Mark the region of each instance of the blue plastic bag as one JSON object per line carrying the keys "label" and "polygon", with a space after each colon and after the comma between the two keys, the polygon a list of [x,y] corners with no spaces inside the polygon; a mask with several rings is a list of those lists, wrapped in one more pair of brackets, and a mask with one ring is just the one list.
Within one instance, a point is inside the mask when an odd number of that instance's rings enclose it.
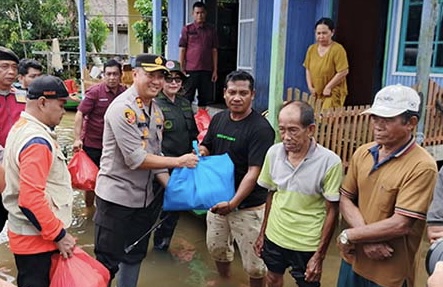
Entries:
{"label": "blue plastic bag", "polygon": [[[228,154],[221,154],[223,155],[205,156],[199,156],[199,162],[195,168],[176,168],[173,170],[164,194],[163,210],[168,211],[190,210],[194,209],[207,210],[219,202],[231,200],[235,193],[234,176],[234,165]],[[196,148],[196,142],[193,147]]]}

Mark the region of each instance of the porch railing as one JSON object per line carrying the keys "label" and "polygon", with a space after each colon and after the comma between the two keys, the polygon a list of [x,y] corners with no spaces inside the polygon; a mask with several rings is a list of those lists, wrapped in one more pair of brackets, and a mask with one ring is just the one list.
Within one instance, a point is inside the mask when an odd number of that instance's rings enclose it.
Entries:
{"label": "porch railing", "polygon": [[[303,100],[309,103],[315,109],[315,117],[317,128],[315,136],[318,143],[335,152],[342,160],[345,167],[347,167],[352,155],[358,147],[373,140],[373,133],[371,128],[369,115],[361,115],[362,112],[370,107],[370,105],[350,106],[325,110],[321,111],[321,102],[296,88],[287,88],[287,100]],[[423,146],[428,146],[443,145],[443,106],[439,104],[443,102],[443,88],[439,86],[434,82],[430,81],[427,105],[426,104],[425,126],[424,130],[425,138]]]}

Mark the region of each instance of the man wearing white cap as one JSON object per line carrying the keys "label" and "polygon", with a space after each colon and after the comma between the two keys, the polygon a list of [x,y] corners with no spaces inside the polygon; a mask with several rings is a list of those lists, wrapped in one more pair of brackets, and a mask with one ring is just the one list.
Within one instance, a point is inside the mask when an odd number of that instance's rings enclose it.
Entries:
{"label": "man wearing white cap", "polygon": [[392,85],[381,89],[376,95],[372,107],[362,114],[370,114],[375,141],[360,147],[354,154],[341,188],[340,210],[349,227],[341,232],[337,239],[343,258],[337,286],[341,287],[368,286],[397,287],[402,286],[414,286],[414,276],[416,272],[416,258],[426,221],[426,213],[428,209],[437,175],[437,169],[435,161],[423,148],[416,144],[413,132],[419,120],[420,96],[411,88],[400,85]]}

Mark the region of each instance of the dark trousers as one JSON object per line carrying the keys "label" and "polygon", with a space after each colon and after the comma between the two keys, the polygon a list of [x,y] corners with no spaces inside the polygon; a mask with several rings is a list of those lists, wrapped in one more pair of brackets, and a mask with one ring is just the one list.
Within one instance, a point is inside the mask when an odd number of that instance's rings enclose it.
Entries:
{"label": "dark trousers", "polygon": [[96,165],[96,166],[100,168],[100,161],[102,153],[102,149],[100,149],[89,147],[84,146],[83,149],[85,152],[91,159]]}
{"label": "dark trousers", "polygon": [[5,225],[5,223],[8,217],[8,213],[6,209],[4,208],[0,195],[0,232],[2,231]]}
{"label": "dark trousers", "polygon": [[140,263],[146,255],[149,241],[149,236],[147,236],[136,245],[134,249],[127,254],[125,253],[124,249],[132,244],[142,236],[153,226],[157,219],[161,208],[162,196],[157,196],[148,208],[130,208],[106,201],[98,197],[96,199],[96,204],[97,208],[94,216],[95,228],[95,246],[94,250],[97,260],[101,262],[111,273],[113,279],[119,268],[119,263],[134,264]]}
{"label": "dark trousers", "polygon": [[213,92],[212,71],[187,71],[189,75],[187,79],[184,83],[184,88],[185,92],[184,96],[192,103],[193,102],[196,90],[198,91],[198,106],[201,107],[207,106],[209,103],[213,101]]}
{"label": "dark trousers", "polygon": [[[353,271],[352,266],[352,265],[343,260],[342,259],[341,263],[337,285],[337,287],[383,287],[359,275]],[[402,286],[403,287],[407,287],[407,282],[404,282]]]}
{"label": "dark trousers", "polygon": [[16,264],[18,272],[17,281],[19,287],[49,287],[50,283],[49,275],[51,266],[51,256],[58,251],[53,251],[49,252],[41,253],[29,255],[20,255],[14,254]]}
{"label": "dark trousers", "polygon": [[161,225],[155,230],[154,237],[154,248],[160,250],[167,250],[169,247],[174,231],[179,219],[179,212],[170,212],[162,211],[160,216],[160,220],[168,216],[168,218],[163,221]]}

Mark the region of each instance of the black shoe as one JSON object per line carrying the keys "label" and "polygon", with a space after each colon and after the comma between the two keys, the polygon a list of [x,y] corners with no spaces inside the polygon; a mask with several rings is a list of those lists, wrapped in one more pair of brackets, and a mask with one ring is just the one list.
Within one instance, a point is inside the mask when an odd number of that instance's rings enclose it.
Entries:
{"label": "black shoe", "polygon": [[159,242],[154,244],[154,249],[160,251],[167,251],[169,247],[170,240],[166,239],[164,239]]}

